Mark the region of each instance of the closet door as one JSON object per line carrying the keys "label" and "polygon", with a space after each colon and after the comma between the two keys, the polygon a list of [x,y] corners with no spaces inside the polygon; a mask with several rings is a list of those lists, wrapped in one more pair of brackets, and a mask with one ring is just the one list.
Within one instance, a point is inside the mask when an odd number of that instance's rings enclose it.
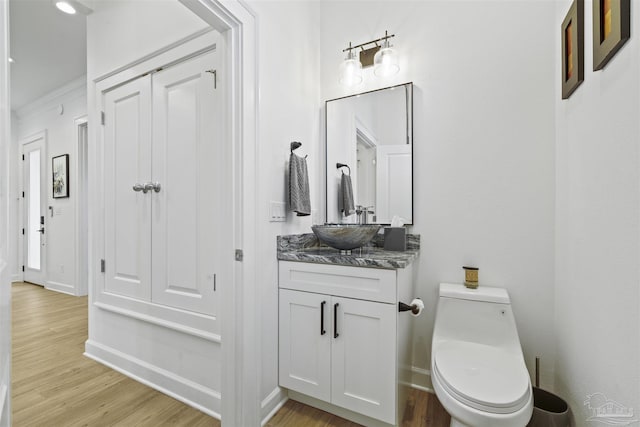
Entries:
{"label": "closet door", "polygon": [[216,315],[218,300],[216,294],[221,283],[221,250],[227,242],[220,238],[220,228],[229,227],[231,219],[223,213],[229,209],[228,203],[231,175],[222,147],[223,143],[222,93],[218,68],[218,53],[211,52],[159,71],[153,77],[153,108],[154,114],[153,137],[153,180],[160,184],[160,192],[153,192],[153,273],[152,302],[209,315]]}
{"label": "closet door", "polygon": [[134,185],[149,182],[151,175],[151,77],[146,76],[104,93],[105,120],[104,129],[104,174],[105,244],[105,291],[149,301],[151,294],[151,194],[133,190]]}

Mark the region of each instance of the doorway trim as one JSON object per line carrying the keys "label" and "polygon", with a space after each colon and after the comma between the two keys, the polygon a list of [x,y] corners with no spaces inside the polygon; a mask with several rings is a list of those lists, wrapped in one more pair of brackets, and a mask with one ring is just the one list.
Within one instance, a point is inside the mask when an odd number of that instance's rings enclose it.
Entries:
{"label": "doorway trim", "polygon": [[[89,163],[88,150],[89,146],[88,141],[89,136],[88,129],[88,116],[85,114],[74,119],[74,123],[76,132],[77,154],[75,177],[76,175],[76,201],[75,206],[76,228],[75,232],[76,240],[76,253],[75,257],[76,265],[74,295],[79,296],[88,295],[88,289],[89,275],[88,266],[89,262],[88,253],[89,244],[88,237],[88,218],[89,214],[88,209],[89,200],[88,179],[88,167]],[[81,132],[85,129],[85,136],[83,141]]]}

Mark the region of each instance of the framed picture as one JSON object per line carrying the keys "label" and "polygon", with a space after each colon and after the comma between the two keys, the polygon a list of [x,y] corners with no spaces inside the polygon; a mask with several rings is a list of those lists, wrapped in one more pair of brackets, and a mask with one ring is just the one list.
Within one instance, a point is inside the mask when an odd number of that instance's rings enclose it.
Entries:
{"label": "framed picture", "polygon": [[567,99],[577,88],[584,81],[584,0],[574,0],[561,26],[562,56],[561,60],[562,66],[562,99]]}
{"label": "framed picture", "polygon": [[53,198],[62,198],[69,197],[69,178],[68,174],[69,168],[69,155],[65,154],[52,158]]}
{"label": "framed picture", "polygon": [[593,0],[593,71],[601,70],[611,59],[630,37],[630,0]]}

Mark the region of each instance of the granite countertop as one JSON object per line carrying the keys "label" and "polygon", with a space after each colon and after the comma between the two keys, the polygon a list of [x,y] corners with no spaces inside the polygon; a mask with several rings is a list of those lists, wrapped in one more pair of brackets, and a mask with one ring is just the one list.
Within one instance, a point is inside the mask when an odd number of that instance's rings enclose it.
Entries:
{"label": "granite countertop", "polygon": [[320,243],[313,233],[283,236],[277,236],[277,254],[278,260],[365,267],[373,268],[392,269],[405,268],[415,260],[419,253],[420,235],[407,234],[407,250],[402,252],[396,251],[388,251],[383,249],[384,239],[383,235],[378,235],[374,238],[373,245],[352,250],[350,255],[341,254],[340,250],[331,248]]}

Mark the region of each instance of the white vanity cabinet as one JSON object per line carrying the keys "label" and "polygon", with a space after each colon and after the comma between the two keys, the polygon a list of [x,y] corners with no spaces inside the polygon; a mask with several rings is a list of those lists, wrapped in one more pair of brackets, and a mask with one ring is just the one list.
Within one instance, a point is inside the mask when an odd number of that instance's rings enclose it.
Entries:
{"label": "white vanity cabinet", "polygon": [[398,313],[398,301],[410,302],[412,289],[411,266],[395,270],[299,262],[279,261],[279,384],[289,390],[291,398],[370,426],[374,420],[383,425],[395,425],[400,423],[405,401],[403,389],[406,385],[408,372],[404,373],[399,368],[408,366],[410,325],[406,323],[411,316],[407,313]]}

